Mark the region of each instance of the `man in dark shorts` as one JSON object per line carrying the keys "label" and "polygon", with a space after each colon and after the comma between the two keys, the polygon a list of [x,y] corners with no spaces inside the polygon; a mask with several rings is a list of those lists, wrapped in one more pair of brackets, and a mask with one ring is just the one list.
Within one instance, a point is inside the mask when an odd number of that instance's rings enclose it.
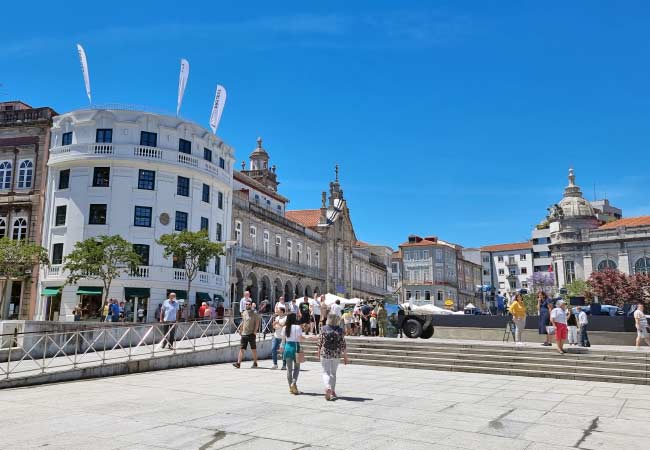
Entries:
{"label": "man in dark shorts", "polygon": [[252,368],[258,368],[258,363],[256,345],[257,332],[259,331],[260,323],[260,317],[253,307],[252,301],[246,301],[245,309],[242,313],[242,321],[240,330],[241,342],[237,363],[232,364],[236,368],[240,368],[246,349],[250,345],[253,357],[253,363]]}
{"label": "man in dark shorts", "polygon": [[306,295],[302,302],[298,304],[299,319],[298,323],[302,325],[303,331],[305,334],[309,334],[309,330],[311,323],[311,317],[309,299]]}

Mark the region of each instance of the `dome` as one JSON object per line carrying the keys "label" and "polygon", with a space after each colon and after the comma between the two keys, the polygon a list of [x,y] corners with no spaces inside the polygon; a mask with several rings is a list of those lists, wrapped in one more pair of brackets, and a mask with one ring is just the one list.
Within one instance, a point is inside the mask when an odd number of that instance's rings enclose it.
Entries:
{"label": "dome", "polygon": [[569,184],[565,189],[563,198],[559,203],[562,213],[564,219],[580,217],[596,217],[593,208],[589,202],[583,198],[581,190],[575,183],[575,178],[574,169],[569,169]]}
{"label": "dome", "polygon": [[265,149],[262,146],[262,138],[258,136],[257,142],[257,146],[250,155],[249,157],[251,160],[260,159],[264,159],[268,161],[269,160],[269,156]]}

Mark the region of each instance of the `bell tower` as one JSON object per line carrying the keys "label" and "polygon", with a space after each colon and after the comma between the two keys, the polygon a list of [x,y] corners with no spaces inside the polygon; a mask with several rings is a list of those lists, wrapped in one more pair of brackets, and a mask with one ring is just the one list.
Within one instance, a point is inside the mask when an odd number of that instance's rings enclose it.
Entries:
{"label": "bell tower", "polygon": [[249,156],[249,170],[245,170],[245,163],[242,161],[242,173],[246,175],[270,189],[277,192],[277,188],[280,183],[277,180],[275,164],[269,168],[269,162],[270,158],[268,153],[262,146],[262,138],[258,136],[257,143],[257,147],[253,150]]}

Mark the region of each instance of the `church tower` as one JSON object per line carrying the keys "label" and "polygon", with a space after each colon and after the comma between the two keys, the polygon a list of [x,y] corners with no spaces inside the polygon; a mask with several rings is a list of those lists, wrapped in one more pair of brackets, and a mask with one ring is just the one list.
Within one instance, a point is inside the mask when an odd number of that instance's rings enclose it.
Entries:
{"label": "church tower", "polygon": [[258,137],[257,142],[257,146],[249,156],[249,170],[245,169],[246,164],[242,161],[242,168],[241,172],[270,189],[276,192],[279,184],[276,174],[276,166],[269,167],[269,162],[270,158],[268,153],[262,146],[262,138]]}

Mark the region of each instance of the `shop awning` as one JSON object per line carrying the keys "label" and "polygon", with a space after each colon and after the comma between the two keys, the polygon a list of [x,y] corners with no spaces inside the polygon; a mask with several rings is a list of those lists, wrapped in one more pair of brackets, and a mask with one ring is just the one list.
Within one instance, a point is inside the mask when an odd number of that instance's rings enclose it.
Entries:
{"label": "shop awning", "polygon": [[48,287],[44,288],[41,294],[41,295],[46,296],[55,296],[61,293],[61,288],[60,286],[58,287]]}
{"label": "shop awning", "polygon": [[150,298],[150,289],[148,288],[140,288],[126,287],[125,286],[124,291],[125,298],[133,297],[144,298]]}
{"label": "shop awning", "polygon": [[176,290],[168,289],[167,292],[167,297],[169,297],[169,294],[173,292],[174,293],[176,294],[176,298],[179,299],[187,299],[187,291],[183,290]]}
{"label": "shop awning", "polygon": [[211,300],[210,294],[202,292],[197,292],[196,295],[197,301],[204,302],[210,302]]}
{"label": "shop awning", "polygon": [[80,286],[77,291],[76,295],[102,295],[103,291],[103,287],[85,286]]}
{"label": "shop awning", "polygon": [[218,294],[214,294],[214,299],[215,301],[225,303],[225,298],[222,296]]}

